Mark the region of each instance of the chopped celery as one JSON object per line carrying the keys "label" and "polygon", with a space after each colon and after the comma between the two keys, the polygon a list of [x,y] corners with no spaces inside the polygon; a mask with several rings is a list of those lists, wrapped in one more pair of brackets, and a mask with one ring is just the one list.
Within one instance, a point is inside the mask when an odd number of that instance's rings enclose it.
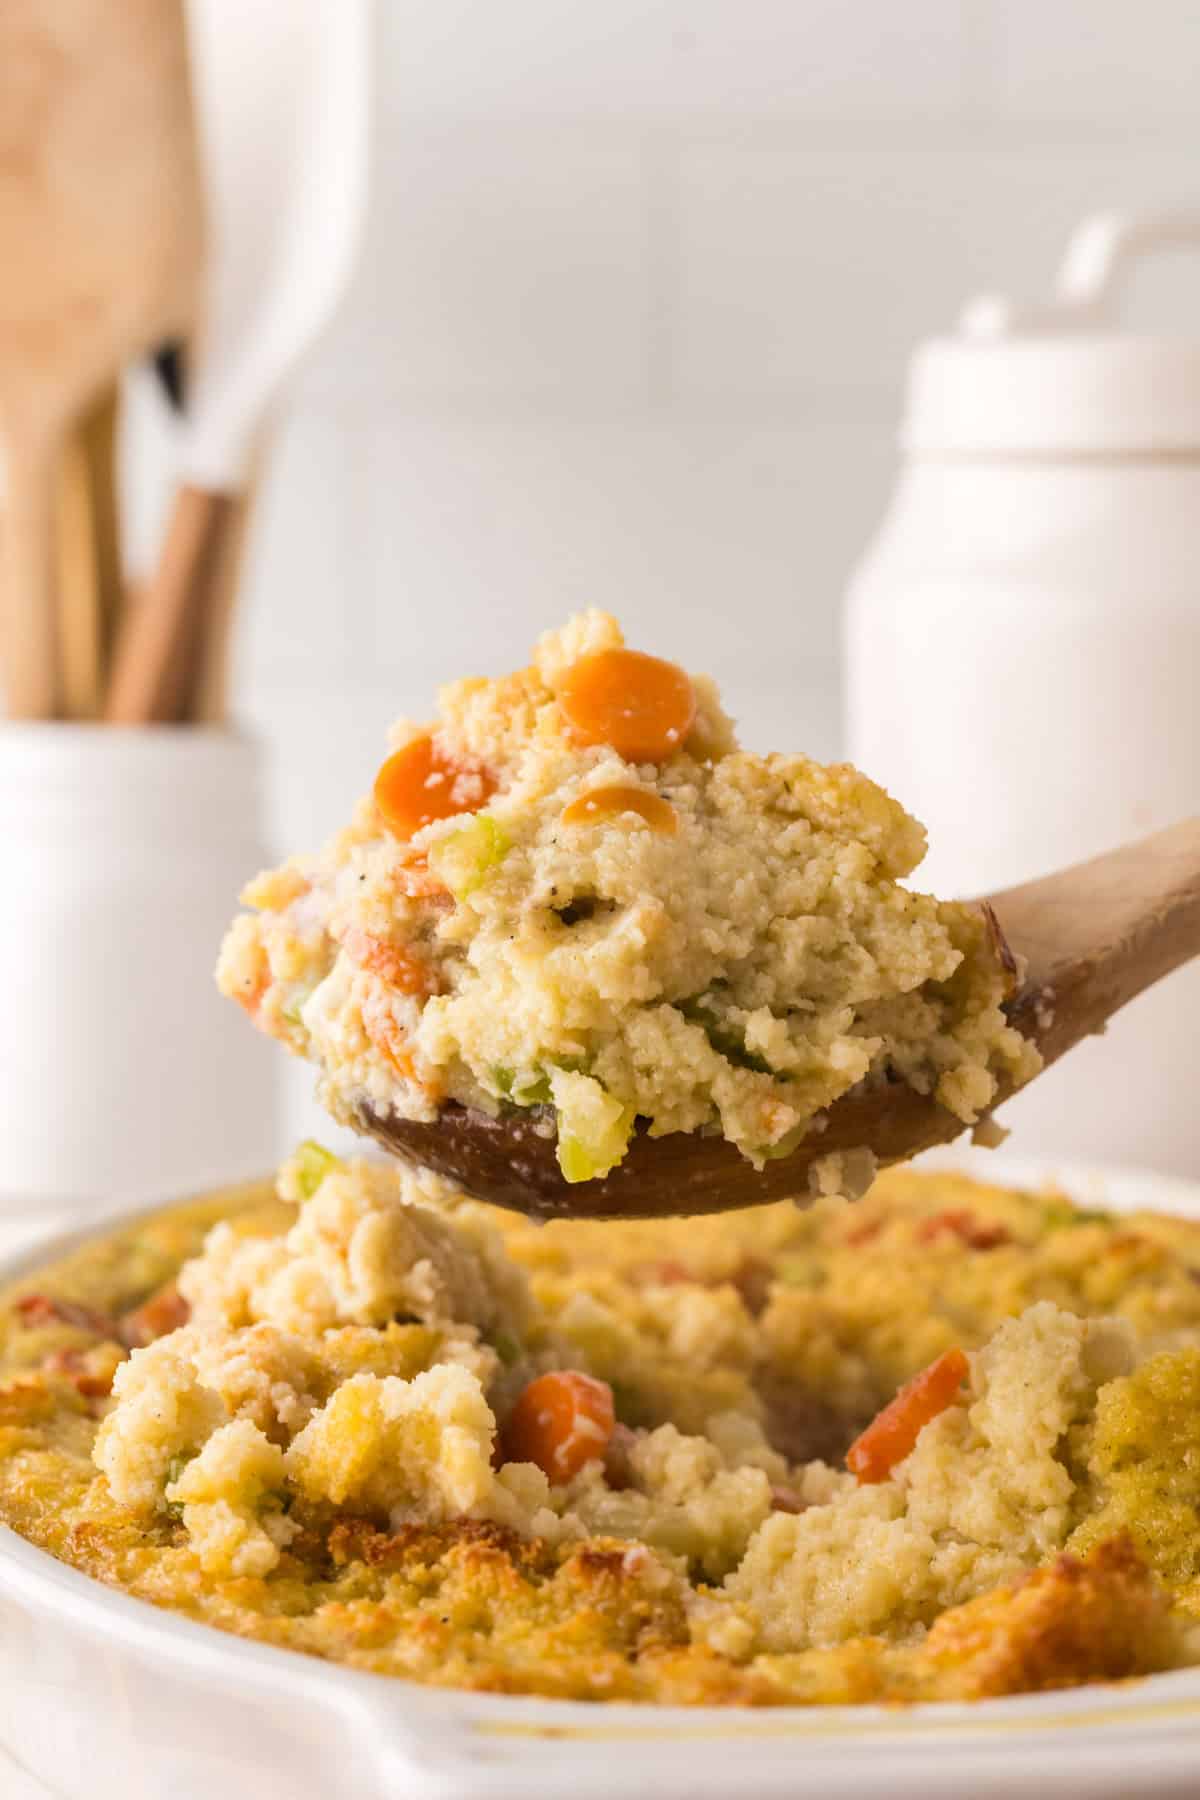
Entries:
{"label": "chopped celery", "polygon": [[295,1028],[302,1028],[303,1022],[301,1016],[302,1009],[314,991],[312,987],[298,989],[286,1006],[281,1008],[281,1016],[284,1021]]}
{"label": "chopped celery", "polygon": [[526,1107],[549,1103],[551,1096],[549,1077],[541,1070],[517,1072],[505,1065],[493,1065],[488,1072],[489,1077],[502,1097],[511,1101],[515,1106]]}
{"label": "chopped celery", "polygon": [[528,1079],[517,1078],[514,1082],[511,1096],[517,1105],[524,1107],[549,1104],[552,1097],[551,1082],[549,1077],[544,1071]]}
{"label": "chopped celery", "polygon": [[169,1461],[164,1482],[164,1505],[167,1515],[176,1522],[181,1521],[183,1516],[183,1503],[177,1500],[166,1499],[166,1491],[177,1483],[191,1460],[191,1456],[177,1455]]}
{"label": "chopped celery", "polygon": [[678,1001],[678,1009],[689,1022],[696,1024],[704,1031],[713,1049],[735,1066],[764,1074],[776,1073],[770,1064],[761,1056],[747,1048],[744,1041],[733,1027],[719,1019],[706,996],[702,995]]}
{"label": "chopped celery", "polygon": [[492,868],[500,863],[511,846],[511,841],[499,823],[489,814],[482,812],[431,845],[428,852],[429,867],[436,877],[443,882],[457,900],[462,900],[478,889]]}
{"label": "chopped celery", "polygon": [[757,1154],[767,1161],[781,1160],[791,1155],[800,1145],[807,1135],[810,1122],[806,1121],[786,1133],[772,1145],[759,1147]]}
{"label": "chopped celery", "polygon": [[511,1367],[521,1358],[522,1348],[518,1340],[510,1334],[501,1330],[493,1333],[490,1339],[491,1345],[505,1366]]}
{"label": "chopped celery", "polygon": [[584,1074],[557,1069],[550,1073],[550,1085],[558,1117],[557,1159],[564,1178],[570,1183],[588,1181],[606,1174],[624,1158],[635,1120],[635,1107],[626,1106],[605,1091],[599,1082]]}
{"label": "chopped celery", "polygon": [[339,1158],[311,1138],[300,1145],[293,1159],[297,1186],[302,1198],[307,1201],[314,1195],[328,1174],[341,1166]]}
{"label": "chopped celery", "polygon": [[1052,1201],[1043,1206],[1042,1213],[1044,1226],[1048,1230],[1074,1227],[1091,1223],[1109,1223],[1112,1215],[1107,1212],[1076,1207],[1068,1201]]}

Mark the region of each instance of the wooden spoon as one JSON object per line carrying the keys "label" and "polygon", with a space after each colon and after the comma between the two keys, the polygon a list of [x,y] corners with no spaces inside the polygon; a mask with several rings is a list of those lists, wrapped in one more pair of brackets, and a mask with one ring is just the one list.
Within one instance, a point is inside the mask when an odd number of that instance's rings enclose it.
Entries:
{"label": "wooden spoon", "polygon": [[62,707],[56,652],[55,486],[62,442],[89,403],[120,367],[152,343],[191,327],[198,298],[201,221],[181,0],[5,0],[0,9],[0,422],[6,461],[5,573],[0,588],[0,638],[11,717],[54,717]]}
{"label": "wooden spoon", "polygon": [[118,404],[117,384],[110,381],[67,437],[60,458],[57,500],[57,570],[60,703],[67,719],[92,720],[99,716],[122,588],[120,533],[115,473],[115,444]]}
{"label": "wooden spoon", "polygon": [[[451,1179],[468,1194],[535,1217],[636,1218],[713,1212],[806,1195],[811,1164],[832,1152],[870,1148],[883,1166],[952,1140],[967,1129],[958,1117],[897,1079],[853,1089],[829,1110],[826,1125],[789,1156],[757,1170],[725,1139],[701,1134],[635,1135],[624,1160],[601,1180],[566,1184],[557,1166],[552,1115],[506,1114],[497,1120],[450,1103],[431,1125],[363,1109],[361,1126],[392,1152]],[[1200,952],[1200,819],[1193,819],[1097,859],[990,897],[997,952],[1020,977],[1006,1009],[1011,1022],[1038,1046],[1047,1066],[1106,1023],[1128,1001]]]}

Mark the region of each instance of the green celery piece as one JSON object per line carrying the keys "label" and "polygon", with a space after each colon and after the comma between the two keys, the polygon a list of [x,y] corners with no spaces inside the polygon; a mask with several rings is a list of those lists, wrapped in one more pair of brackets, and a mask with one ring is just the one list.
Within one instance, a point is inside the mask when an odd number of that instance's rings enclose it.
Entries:
{"label": "green celery piece", "polygon": [[301,1144],[296,1154],[298,1184],[303,1199],[308,1200],[314,1195],[328,1174],[341,1167],[341,1159],[311,1138]]}
{"label": "green celery piece", "polygon": [[502,827],[489,813],[479,813],[463,826],[436,841],[429,849],[428,860],[431,870],[448,888],[456,900],[463,900],[480,887],[490,871],[501,862],[511,846],[511,841]]}
{"label": "green celery piece", "polygon": [[[564,1110],[560,1092],[556,1090],[558,1109],[557,1161],[565,1180],[572,1184],[598,1178],[606,1174],[624,1158],[637,1114],[633,1106],[620,1106],[613,1101],[611,1108],[601,1108],[605,1116],[596,1116],[596,1108],[590,1105]],[[612,1097],[600,1090],[602,1099],[612,1102]]]}
{"label": "green celery piece", "polygon": [[734,1066],[769,1075],[776,1074],[771,1065],[757,1053],[750,1051],[734,1029],[718,1020],[706,1004],[703,996],[677,1001],[678,1009],[688,1021],[697,1024],[704,1031],[712,1047]]}
{"label": "green celery piece", "polygon": [[281,1016],[285,1022],[297,1028],[302,1028],[301,1010],[311,996],[313,989],[309,988],[302,991],[281,1010]]}
{"label": "green celery piece", "polygon": [[491,1346],[495,1350],[501,1361],[507,1367],[511,1367],[521,1358],[522,1348],[518,1340],[510,1334],[501,1330],[494,1333],[490,1339]]}

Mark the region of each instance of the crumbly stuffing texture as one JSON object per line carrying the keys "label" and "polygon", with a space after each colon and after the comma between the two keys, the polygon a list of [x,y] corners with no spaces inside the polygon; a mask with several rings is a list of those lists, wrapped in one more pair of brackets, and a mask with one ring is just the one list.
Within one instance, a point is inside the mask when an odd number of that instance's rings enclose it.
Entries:
{"label": "crumbly stuffing texture", "polygon": [[[706,1220],[534,1228],[367,1161],[340,1162],[307,1146],[283,1171],[275,1193],[256,1187],[139,1224],[25,1280],[0,1302],[0,1519],[99,1579],[225,1629],[367,1669],[445,1685],[601,1699],[766,1705],[983,1696],[1135,1675],[1200,1660],[1200,1485],[1195,1478],[1200,1372],[1200,1225],[1147,1213],[1116,1217],[947,1175],[889,1174],[856,1207],[834,1200]],[[510,1455],[505,1431],[529,1382],[564,1369],[610,1387],[618,1422],[602,1449],[561,1481]],[[880,1481],[861,1483],[845,1470],[847,1446],[910,1378],[954,1346],[966,1352],[967,1378]]]}
{"label": "crumbly stuffing texture", "polygon": [[[972,1123],[1040,1066],[1036,1051],[1007,1023],[1002,1007],[1012,982],[978,910],[913,892],[901,884],[925,854],[924,830],[893,798],[847,764],[824,767],[801,755],[756,756],[741,750],[709,680],[692,678],[697,710],[689,733],[661,762],[631,763],[606,744],[579,744],[560,700],[569,672],[585,657],[623,645],[615,620],[591,611],[539,641],[530,667],[498,680],[462,680],[442,690],[434,726],[401,721],[391,735],[397,750],[431,733],[465,811],[398,836],[373,797],[361,801],[349,826],[322,849],[252,881],[220,955],[217,983],[266,1031],[320,1068],[320,1096],[339,1120],[357,1126],[362,1108],[429,1121],[447,1098],[490,1113],[529,1108],[557,1139],[567,1179],[586,1179],[620,1160],[637,1119],[653,1134],[717,1129],[757,1165],[796,1146],[840,1096],[863,1081],[898,1076]],[[581,819],[570,810],[584,797],[617,786],[666,803],[667,830],[627,808]]]}

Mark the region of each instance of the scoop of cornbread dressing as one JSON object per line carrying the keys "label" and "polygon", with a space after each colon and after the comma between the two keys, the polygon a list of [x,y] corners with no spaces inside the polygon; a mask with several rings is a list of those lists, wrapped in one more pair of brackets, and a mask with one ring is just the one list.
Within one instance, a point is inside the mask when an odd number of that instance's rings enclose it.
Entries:
{"label": "scoop of cornbread dressing", "polygon": [[139,1222],[27,1277],[0,1299],[0,1518],[55,1555],[125,1591],[231,1631],[367,1670],[445,1685],[579,1698],[759,1705],[978,1697],[1145,1673],[1200,1659],[1200,1226],[1147,1213],[1118,1218],[941,1174],[887,1173],[855,1207],[832,1198],[716,1218],[622,1225],[532,1224],[456,1198],[433,1180],[306,1146],[268,1183]]}
{"label": "scoop of cornbread dressing", "polygon": [[802,755],[755,756],[740,750],[711,681],[626,647],[612,618],[590,611],[539,642],[530,667],[498,680],[461,680],[442,691],[435,725],[399,724],[371,795],[332,843],[252,882],[220,956],[218,983],[266,1031],[319,1066],[321,1097],[337,1119],[355,1126],[361,1107],[428,1122],[447,1098],[490,1114],[523,1108],[557,1138],[558,1161],[568,1182],[601,1176],[622,1160],[637,1119],[653,1134],[718,1130],[757,1165],[793,1150],[830,1104],[858,1083],[887,1074],[930,1092],[968,1123],[988,1112],[1000,1075],[1019,1083],[1038,1067],[1037,1055],[1001,1012],[1010,984],[978,910],[917,894],[900,885],[924,854],[923,829],[877,786],[848,766],[821,767]]}
{"label": "scoop of cornbread dressing", "polygon": [[[435,1178],[308,1145],[268,1183],[165,1213],[89,1244],[0,1296],[0,1518],[58,1557],[132,1594],[228,1630],[360,1668],[442,1685],[577,1698],[765,1705],[976,1697],[1136,1675],[1200,1659],[1200,1226],[1144,1213],[1121,1219],[943,1174],[887,1173],[851,1208],[837,1195],[706,1220],[534,1226],[464,1199]],[[1008,978],[979,915],[902,888],[925,848],[920,826],[854,769],[741,753],[708,681],[625,647],[613,620],[591,612],[540,642],[528,670],[445,689],[433,727],[399,726],[372,793],[331,845],[254,881],[221,953],[219,982],[263,1028],[318,1064],[329,1109],[352,1124],[362,1103],[428,1120],[448,1097],[485,1110],[527,1109],[554,1135],[566,1178],[586,1181],[620,1162],[636,1119],[653,1132],[719,1130],[755,1162],[788,1151],[842,1092],[876,1076],[907,1080],[971,1121],[1037,1061],[1002,1013]]]}

